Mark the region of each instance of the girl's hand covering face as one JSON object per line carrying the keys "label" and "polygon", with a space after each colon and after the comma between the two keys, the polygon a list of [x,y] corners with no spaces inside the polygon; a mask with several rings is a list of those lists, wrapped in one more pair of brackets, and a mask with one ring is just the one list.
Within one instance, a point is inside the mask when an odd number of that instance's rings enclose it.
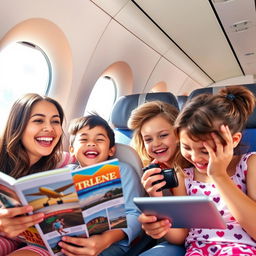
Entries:
{"label": "girl's hand covering face", "polygon": [[[227,173],[227,168],[231,161],[233,157],[234,151],[233,140],[232,135],[230,131],[228,126],[222,125],[221,125],[220,129],[221,139],[217,134],[213,133],[211,135],[212,139],[207,141],[203,142],[204,147],[205,147],[209,154],[209,160],[208,164],[207,171],[208,176],[219,176],[226,175]],[[224,144],[223,142],[224,139]]]}

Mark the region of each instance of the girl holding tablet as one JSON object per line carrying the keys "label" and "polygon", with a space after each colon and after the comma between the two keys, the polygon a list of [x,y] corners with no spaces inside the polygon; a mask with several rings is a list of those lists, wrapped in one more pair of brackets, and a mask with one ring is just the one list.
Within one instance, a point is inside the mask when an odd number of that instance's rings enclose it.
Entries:
{"label": "girl holding tablet", "polygon": [[202,195],[209,196],[215,203],[227,225],[227,230],[209,229],[177,229],[171,228],[171,223],[167,220],[157,221],[155,216],[147,216],[143,214],[139,218],[146,233],[155,238],[165,237],[169,242],[179,244],[185,242],[186,248],[186,256],[199,255],[256,255],[256,224],[254,220],[256,213],[256,175],[255,171],[256,161],[256,154],[252,152],[239,155],[239,145],[244,127],[249,115],[253,112],[255,105],[255,96],[243,86],[231,86],[220,90],[216,95],[200,95],[188,102],[175,121],[175,132],[180,141],[181,154],[193,167],[185,168],[183,178],[179,174],[179,189],[184,191],[188,195]]}

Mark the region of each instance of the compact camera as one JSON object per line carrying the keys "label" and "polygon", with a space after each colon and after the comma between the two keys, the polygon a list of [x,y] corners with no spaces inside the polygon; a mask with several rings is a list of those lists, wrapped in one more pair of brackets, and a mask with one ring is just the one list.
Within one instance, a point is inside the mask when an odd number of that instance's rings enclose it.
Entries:
{"label": "compact camera", "polygon": [[[152,175],[156,175],[160,174],[164,176],[164,179],[153,182],[152,185],[158,184],[159,183],[163,181],[166,181],[166,184],[158,190],[156,191],[162,191],[160,190],[176,187],[178,186],[178,181],[176,173],[174,169],[172,168],[170,169],[162,169],[160,173],[154,174]],[[145,171],[149,169],[156,168],[161,168],[159,164],[153,163],[148,166],[143,168],[143,171]]]}

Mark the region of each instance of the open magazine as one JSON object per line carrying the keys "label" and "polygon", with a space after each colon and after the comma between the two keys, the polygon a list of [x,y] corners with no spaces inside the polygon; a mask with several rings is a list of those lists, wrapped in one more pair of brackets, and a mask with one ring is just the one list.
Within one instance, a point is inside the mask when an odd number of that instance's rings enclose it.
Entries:
{"label": "open magazine", "polygon": [[63,255],[60,251],[58,244],[64,235],[79,237],[88,237],[95,234],[98,234],[110,229],[127,227],[125,208],[118,159],[113,159],[98,164],[73,170],[66,168],[57,169],[29,175],[18,179],[15,179],[3,173],[0,173],[0,207],[9,208],[29,204],[33,206],[34,212],[42,212],[46,215],[44,221],[36,225],[23,232],[21,236],[27,243],[47,248],[51,255]]}

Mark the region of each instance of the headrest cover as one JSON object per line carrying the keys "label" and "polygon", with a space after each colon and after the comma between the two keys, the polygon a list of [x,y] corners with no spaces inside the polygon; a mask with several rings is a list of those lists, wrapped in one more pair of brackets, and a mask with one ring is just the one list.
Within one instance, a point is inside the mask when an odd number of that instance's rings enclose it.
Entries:
{"label": "headrest cover", "polygon": [[177,96],[178,106],[179,104],[179,110],[181,110],[185,104],[188,98],[189,97],[184,95],[181,95]]}
{"label": "headrest cover", "polygon": [[207,93],[205,94],[213,94],[213,88],[211,87],[206,87],[208,88],[203,88],[197,89],[191,92],[189,96],[188,97],[187,101],[188,101],[193,98],[199,95]]}
{"label": "headrest cover", "polygon": [[179,109],[177,100],[175,96],[171,93],[169,92],[160,92],[158,93],[136,94],[129,95],[125,96],[121,96],[116,102],[113,107],[111,115],[111,122],[114,126],[114,127],[122,129],[128,129],[127,124],[127,122],[131,114],[132,110],[136,108],[141,104],[145,102],[151,101],[158,100],[169,103],[170,104],[174,106],[178,109]]}
{"label": "headrest cover", "polygon": [[[253,112],[249,117],[246,125],[246,128],[256,128],[256,107]],[[246,85],[242,85],[244,86],[250,90],[255,96],[256,98],[256,84],[248,84]]]}

